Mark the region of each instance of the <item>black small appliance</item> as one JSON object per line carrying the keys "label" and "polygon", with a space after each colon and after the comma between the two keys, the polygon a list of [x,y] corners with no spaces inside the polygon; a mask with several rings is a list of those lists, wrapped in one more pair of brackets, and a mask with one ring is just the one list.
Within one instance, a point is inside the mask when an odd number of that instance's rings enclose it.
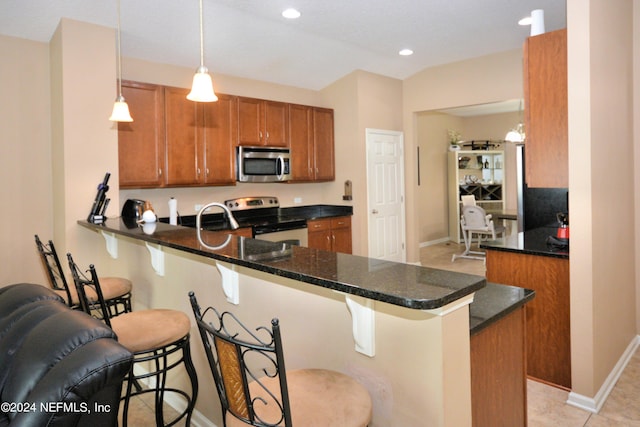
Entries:
{"label": "black small appliance", "polygon": [[145,201],[137,199],[127,199],[124,204],[121,213],[122,219],[127,227],[134,228],[138,226],[138,221],[142,219],[142,215],[144,210]]}

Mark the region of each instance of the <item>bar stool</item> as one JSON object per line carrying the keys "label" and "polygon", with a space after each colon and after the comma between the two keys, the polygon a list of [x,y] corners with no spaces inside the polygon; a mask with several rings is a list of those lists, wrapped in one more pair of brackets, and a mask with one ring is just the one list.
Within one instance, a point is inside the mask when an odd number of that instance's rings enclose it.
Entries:
{"label": "bar stool", "polygon": [[[103,296],[100,283],[94,265],[89,266],[90,277],[85,277],[73,260],[71,254],[66,254],[77,290],[82,310],[103,320],[116,334],[120,343],[134,355],[132,368],[126,378],[127,386],[122,400],[124,401],[122,425],[126,427],[130,399],[135,396],[147,393],[154,393],[156,426],[171,426],[184,418],[187,426],[189,426],[198,391],[197,375],[190,355],[190,321],[187,315],[181,311],[165,309],[153,309],[134,311],[116,316],[111,316]],[[183,397],[186,401],[186,408],[172,420],[165,424],[163,409],[165,393],[174,393]],[[191,384],[191,393],[167,385],[168,371],[183,364]],[[137,388],[136,383],[148,378],[155,379],[155,386],[147,389]],[[87,290],[92,288],[98,296],[96,305],[87,298]],[[150,370],[149,372],[134,374],[134,368],[136,364]]]}
{"label": "bar stool", "polygon": [[[47,275],[51,288],[64,299],[68,306],[76,309],[80,308],[78,296],[75,287],[69,287],[53,241],[49,239],[48,244],[44,244],[36,233],[35,238],[38,251],[45,266],[47,271]],[[122,313],[131,312],[131,298],[132,282],[126,278],[116,277],[102,277],[101,284],[104,294],[104,298],[112,316],[115,316]],[[97,300],[97,294],[91,289],[87,289],[87,296],[94,304]]]}
{"label": "bar stool", "polygon": [[252,331],[247,328],[230,312],[219,313],[211,306],[201,313],[195,294],[190,292],[189,297],[222,407],[225,427],[254,426],[281,426],[364,427],[370,422],[372,414],[372,402],[368,391],[351,377],[335,371],[323,369],[302,369],[287,371],[285,367],[278,319],[272,319],[272,328],[260,327]]}

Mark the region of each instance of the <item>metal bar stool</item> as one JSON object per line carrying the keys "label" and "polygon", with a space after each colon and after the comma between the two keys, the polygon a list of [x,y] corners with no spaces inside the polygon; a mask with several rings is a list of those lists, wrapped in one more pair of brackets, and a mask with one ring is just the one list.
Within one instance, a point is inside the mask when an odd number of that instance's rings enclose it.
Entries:
{"label": "metal bar stool", "polygon": [[[48,244],[44,244],[40,239],[38,235],[34,235],[38,251],[46,268],[51,288],[64,299],[68,306],[72,308],[79,309],[80,305],[76,289],[69,286],[54,245],[53,241],[49,239]],[[106,303],[112,316],[128,312],[131,312],[131,298],[132,282],[126,278],[116,277],[102,277],[101,284]],[[87,290],[87,296],[89,300],[95,303],[98,297],[93,290]]]}
{"label": "metal bar stool", "polygon": [[195,295],[190,291],[189,296],[222,407],[225,427],[247,426],[271,427],[280,426],[364,427],[370,422],[372,414],[372,401],[368,391],[353,378],[335,371],[323,369],[301,369],[286,371],[278,319],[272,319],[272,328],[260,327],[252,331],[247,328],[230,312],[219,313],[210,306],[202,314]]}
{"label": "metal bar stool", "polygon": [[[83,274],[73,260],[71,254],[66,254],[77,290],[82,310],[101,319],[114,330],[120,343],[134,354],[133,365],[126,379],[127,383],[124,399],[122,425],[126,427],[130,399],[135,396],[147,393],[154,393],[156,426],[172,426],[184,418],[188,427],[196,401],[198,390],[197,375],[190,355],[190,320],[186,314],[178,310],[160,309],[153,309],[134,311],[116,316],[111,316],[103,296],[99,280],[94,265],[89,266],[89,278]],[[172,420],[165,423],[163,409],[165,393],[174,393],[184,398],[187,406]],[[183,364],[191,384],[191,393],[167,385],[168,372]],[[137,389],[136,383],[148,378],[155,379],[155,386],[145,389]],[[92,289],[97,295],[97,304],[92,303],[87,297],[87,289]],[[134,366],[143,364],[149,372],[134,374]]]}

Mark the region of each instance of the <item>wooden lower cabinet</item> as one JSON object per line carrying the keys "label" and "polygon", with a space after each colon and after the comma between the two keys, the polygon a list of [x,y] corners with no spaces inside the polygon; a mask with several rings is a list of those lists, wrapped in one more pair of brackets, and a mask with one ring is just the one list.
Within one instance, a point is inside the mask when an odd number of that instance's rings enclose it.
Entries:
{"label": "wooden lower cabinet", "polygon": [[470,337],[471,369],[472,425],[476,427],[496,427],[527,426],[527,393],[525,358],[525,307],[521,307]]}
{"label": "wooden lower cabinet", "polygon": [[568,259],[492,250],[486,250],[486,275],[488,281],[530,289],[536,291],[536,297],[526,305],[527,367],[527,375],[536,380],[569,390],[571,389],[570,307],[569,266]]}
{"label": "wooden lower cabinet", "polygon": [[351,216],[338,217],[312,220],[307,222],[308,230],[308,247],[318,249],[329,251],[346,253],[351,254],[352,250],[351,223]]}

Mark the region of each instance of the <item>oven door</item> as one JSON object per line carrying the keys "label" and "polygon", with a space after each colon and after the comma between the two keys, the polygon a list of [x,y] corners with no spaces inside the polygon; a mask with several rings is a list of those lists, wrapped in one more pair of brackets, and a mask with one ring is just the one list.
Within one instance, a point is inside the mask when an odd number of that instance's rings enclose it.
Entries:
{"label": "oven door", "polygon": [[283,148],[259,147],[247,147],[239,146],[237,149],[236,163],[237,177],[237,181],[242,182],[283,182],[291,179],[290,158],[290,154],[289,149]]}

